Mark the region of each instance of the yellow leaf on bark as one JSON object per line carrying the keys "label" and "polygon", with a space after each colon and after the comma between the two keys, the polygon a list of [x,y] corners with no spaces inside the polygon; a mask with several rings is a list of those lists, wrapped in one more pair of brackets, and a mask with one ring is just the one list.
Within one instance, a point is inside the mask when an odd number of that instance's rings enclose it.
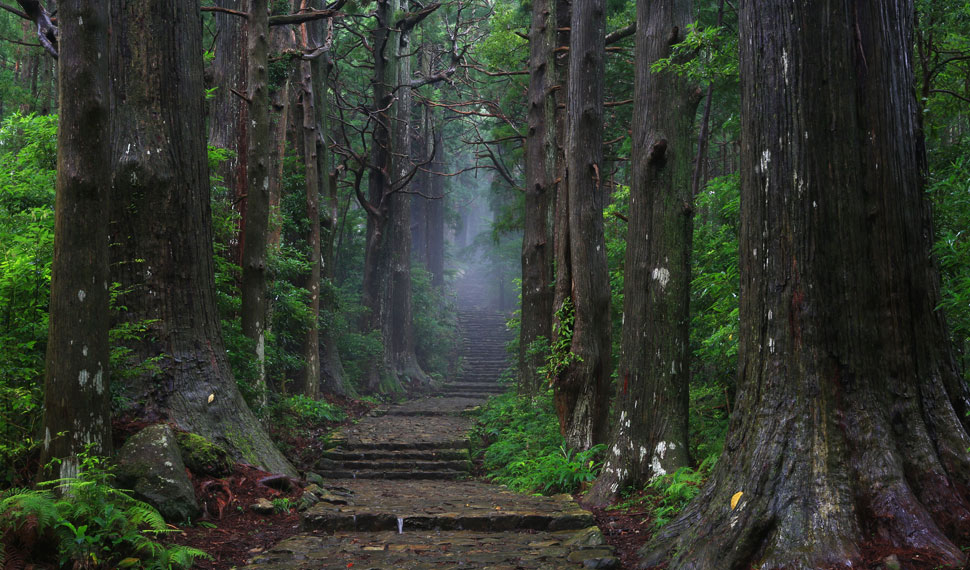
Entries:
{"label": "yellow leaf on bark", "polygon": [[210,394],[208,398],[208,399],[207,403],[211,404],[214,400],[214,394]]}
{"label": "yellow leaf on bark", "polygon": [[740,499],[743,494],[743,492],[739,492],[735,494],[734,494],[731,499],[731,508],[733,511],[736,507]]}

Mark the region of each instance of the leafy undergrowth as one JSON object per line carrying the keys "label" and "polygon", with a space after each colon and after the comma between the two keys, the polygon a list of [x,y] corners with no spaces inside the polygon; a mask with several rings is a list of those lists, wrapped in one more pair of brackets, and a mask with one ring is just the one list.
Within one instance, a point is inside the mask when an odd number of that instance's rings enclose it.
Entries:
{"label": "leafy undergrowth", "polygon": [[483,474],[494,482],[503,484],[518,492],[551,494],[575,492],[595,479],[600,467],[599,459],[606,446],[600,445],[586,451],[576,452],[568,448],[559,432],[558,421],[554,413],[551,394],[542,394],[533,398],[525,397],[510,392],[490,400],[483,408],[475,430],[475,440],[481,453]]}

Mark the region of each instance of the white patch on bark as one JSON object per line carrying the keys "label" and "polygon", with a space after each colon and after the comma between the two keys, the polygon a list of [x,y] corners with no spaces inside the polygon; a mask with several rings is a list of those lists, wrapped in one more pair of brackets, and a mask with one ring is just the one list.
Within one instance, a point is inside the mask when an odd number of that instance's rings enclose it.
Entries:
{"label": "white patch on bark", "polygon": [[767,317],[769,321],[772,320],[773,316],[773,314],[772,310],[769,310],[767,316]]}
{"label": "white patch on bark", "polygon": [[88,354],[88,348],[86,345],[82,347],[82,356],[86,357]]}
{"label": "white patch on bark", "polygon": [[757,258],[757,248],[754,248],[753,251],[753,256],[756,260]]}
{"label": "white patch on bark", "polygon": [[760,170],[762,174],[767,173],[768,168],[770,164],[771,156],[771,151],[767,149],[763,151],[760,161]]}
{"label": "white patch on bark", "polygon": [[84,387],[90,378],[90,373],[86,370],[81,370],[79,373],[78,380],[80,387]]}
{"label": "white patch on bark", "polygon": [[78,466],[75,458],[71,457],[67,457],[62,459],[60,467],[60,479],[76,478],[78,474]]}
{"label": "white patch on bark", "polygon": [[661,465],[661,461],[665,456],[668,449],[672,450],[676,449],[676,444],[672,442],[666,442],[662,441],[657,444],[651,462],[651,467],[653,474],[653,479],[661,477],[667,474]]}
{"label": "white patch on bark", "polygon": [[103,371],[99,362],[99,368],[94,377],[93,381],[95,389],[98,395],[104,394]]}
{"label": "white patch on bark", "polygon": [[79,290],[77,294],[77,296],[80,302],[84,301],[86,297],[86,292],[83,290]]}
{"label": "white patch on bark", "polygon": [[48,451],[50,446],[51,440],[51,435],[49,427],[45,427],[44,447],[45,451]]}
{"label": "white patch on bark", "polygon": [[79,27],[83,26],[83,18],[84,17],[80,16],[78,18],[78,25]]}
{"label": "white patch on bark", "polygon": [[652,278],[660,283],[661,290],[664,290],[670,280],[670,272],[665,268],[655,268],[652,272]]}
{"label": "white patch on bark", "polygon": [[786,50],[782,49],[781,59],[782,59],[783,74],[786,86],[789,84],[788,67],[788,58]]}
{"label": "white patch on bark", "polygon": [[775,351],[775,347],[774,343],[773,338],[769,338],[768,341],[768,345],[770,353],[774,353]]}

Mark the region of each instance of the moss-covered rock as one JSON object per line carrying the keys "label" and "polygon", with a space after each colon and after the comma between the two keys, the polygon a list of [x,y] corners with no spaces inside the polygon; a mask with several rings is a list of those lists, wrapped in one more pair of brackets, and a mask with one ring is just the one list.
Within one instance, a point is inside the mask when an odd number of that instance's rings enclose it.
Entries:
{"label": "moss-covered rock", "polygon": [[194,474],[222,477],[228,476],[233,471],[234,461],[225,449],[196,434],[180,432],[175,435],[185,466]]}
{"label": "moss-covered rock", "polygon": [[167,521],[183,521],[197,516],[200,511],[195,495],[193,486],[188,477],[174,432],[168,425],[158,424],[146,428],[129,438],[119,451],[116,457],[118,483],[124,488],[131,489],[136,497],[156,507]]}

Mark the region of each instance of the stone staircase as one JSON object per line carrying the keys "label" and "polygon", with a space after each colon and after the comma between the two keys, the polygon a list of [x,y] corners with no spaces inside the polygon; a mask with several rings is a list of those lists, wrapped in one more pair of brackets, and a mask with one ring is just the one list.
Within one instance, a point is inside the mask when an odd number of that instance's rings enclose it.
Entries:
{"label": "stone staircase", "polygon": [[253,558],[246,570],[328,570],[347,569],[391,570],[532,568],[541,569],[619,568],[619,562],[595,525],[593,517],[569,496],[539,497],[517,494],[493,484],[471,480],[470,433],[474,420],[469,412],[506,389],[497,380],[507,364],[505,318],[500,313],[463,298],[459,317],[463,336],[462,376],[440,388],[438,395],[376,410],[355,424],[343,429],[317,463],[317,471],[326,482],[317,493],[320,501],[302,514],[302,533]]}

